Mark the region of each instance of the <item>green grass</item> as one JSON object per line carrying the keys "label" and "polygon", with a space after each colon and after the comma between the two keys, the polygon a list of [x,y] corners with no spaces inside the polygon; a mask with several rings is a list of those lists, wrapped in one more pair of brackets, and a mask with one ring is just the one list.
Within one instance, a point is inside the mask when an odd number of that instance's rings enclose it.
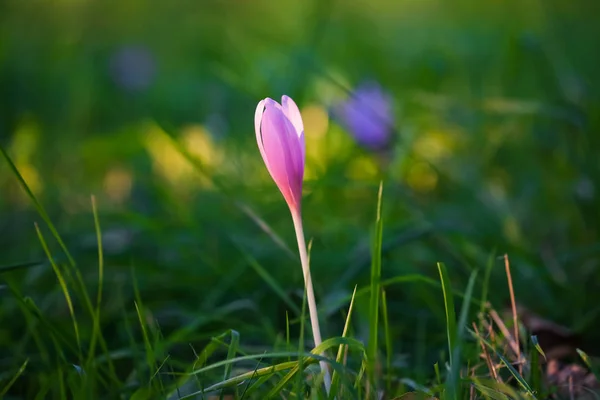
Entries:
{"label": "green grass", "polygon": [[[538,376],[532,375],[533,387],[516,370],[501,349],[469,329],[477,341],[469,343],[462,338],[465,327],[472,316],[469,309],[472,302],[477,273],[473,270],[464,294],[452,287],[450,274],[443,263],[438,264],[446,321],[447,353],[436,364],[437,379],[411,386],[401,376],[391,361],[394,356],[387,298],[383,288],[401,282],[432,282],[421,276],[397,276],[382,282],[383,204],[383,184],[380,183],[372,245],[371,281],[368,287],[355,289],[351,297],[341,335],[328,338],[319,346],[307,352],[303,338],[306,318],[304,304],[298,322],[300,326],[299,351],[292,351],[289,312],[298,314],[299,310],[275,279],[248,254],[244,254],[251,268],[264,282],[272,297],[286,305],[286,331],[283,351],[265,349],[258,351],[244,344],[243,335],[232,329],[218,335],[208,334],[209,341],[199,353],[192,347],[195,360],[187,362],[172,355],[180,344],[192,339],[196,329],[164,336],[151,310],[147,309],[141,296],[134,268],[131,275],[134,302],[123,309],[135,310],[136,325],[126,324],[131,349],[106,350],[103,355],[97,355],[96,341],[103,336],[101,306],[104,271],[104,254],[96,202],[92,197],[92,211],[98,247],[98,291],[95,309],[91,316],[91,329],[83,331],[91,337],[81,337],[79,325],[69,286],[78,284],[71,273],[67,271],[68,280],[54,260],[40,229],[36,226],[39,239],[55,273],[73,323],[72,332],[66,332],[47,321],[41,311],[14,290],[13,295],[22,302],[27,316],[45,322],[51,328],[39,335],[37,329],[32,331],[38,351],[48,352],[42,343],[49,339],[53,342],[56,353],[55,363],[45,356],[50,371],[28,373],[29,358],[14,372],[6,374],[3,394],[10,397],[11,389],[19,379],[36,382],[36,394],[52,393],[56,397],[82,396],[93,398],[108,393],[114,396],[136,399],[157,398],[203,398],[216,395],[220,398],[302,398],[307,395],[313,398],[327,398],[322,386],[322,376],[315,367],[327,350],[337,349],[337,357],[326,360],[333,369],[333,385],[329,398],[371,399],[383,392],[387,399],[399,397],[414,391],[447,399],[465,398],[469,382],[465,374],[473,377],[472,384],[479,396],[487,397],[493,392],[502,399],[502,390],[510,390],[503,384],[482,378],[475,359],[466,357],[481,341],[502,362],[519,385],[510,389],[511,395],[536,398],[542,387]],[[368,293],[368,346],[352,338],[352,317],[355,300]],[[15,167],[13,171],[40,211],[44,210]],[[458,319],[455,312],[454,294],[461,296],[463,304]],[[128,367],[116,370],[114,366],[124,354],[129,360]],[[385,363],[380,356],[380,337],[384,337]],[[530,357],[536,369],[539,364],[537,357]],[[53,377],[54,383],[47,382],[47,374]],[[14,166],[7,154],[3,153],[10,165]],[[53,225],[49,218],[44,218],[49,227]],[[23,388],[30,397],[35,393]],[[447,366],[440,371],[437,365]],[[69,335],[76,341],[69,343]],[[125,310],[125,321],[130,318]],[[55,238],[61,238],[55,229]],[[487,276],[483,284],[489,285]],[[71,266],[77,268],[74,259]],[[484,297],[488,289],[484,286]],[[89,347],[83,346],[89,340]]]}
{"label": "green grass", "polygon": [[[544,373],[549,348],[505,314],[512,298],[500,254],[509,255],[515,301],[540,317],[573,329],[582,339],[571,359],[598,375],[600,292],[600,214],[598,210],[600,103],[597,8],[590,2],[473,2],[314,1],[298,2],[205,2],[149,5],[134,2],[30,4],[13,1],[0,6],[0,347],[0,397],[7,399],[133,398],[202,399],[326,398],[318,363],[323,349],[332,366],[333,388],[329,399],[461,398],[547,398],[552,391]],[[302,211],[325,347],[313,349],[289,211],[262,163],[254,141],[252,114],[259,99],[289,94],[300,106],[305,118],[307,161]],[[367,78],[379,82],[394,100],[394,142],[383,155],[360,147],[328,111]],[[116,51],[129,44],[146,48],[157,63],[149,87],[130,91],[114,80]],[[497,322],[490,323],[490,313],[498,312],[510,337],[518,331],[524,362],[521,366]]]}

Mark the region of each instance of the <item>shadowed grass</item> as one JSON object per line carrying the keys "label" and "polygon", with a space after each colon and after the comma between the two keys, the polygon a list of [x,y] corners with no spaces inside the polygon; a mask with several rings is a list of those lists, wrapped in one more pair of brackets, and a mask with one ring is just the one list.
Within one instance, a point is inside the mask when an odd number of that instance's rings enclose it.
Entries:
{"label": "shadowed grass", "polygon": [[[343,332],[341,337],[347,337],[350,326],[356,290],[355,286],[348,310],[348,312],[345,320]],[[338,394],[341,395],[340,390],[340,377],[338,372],[334,371],[332,375],[332,382],[331,391],[329,395],[329,399],[334,399]],[[348,352],[348,346],[344,345],[339,347],[336,358],[336,362],[339,364],[345,365],[345,360],[347,356]]]}
{"label": "shadowed grass", "polygon": [[[0,175],[4,255],[0,269],[1,325],[0,331],[2,383],[11,382],[6,398],[178,398],[196,393],[197,398],[324,398],[315,358],[306,356],[305,314],[284,289],[301,285],[280,264],[296,258],[287,245],[281,209],[263,191],[252,134],[252,107],[260,97],[290,94],[299,101],[306,124],[308,167],[305,194],[317,246],[317,289],[330,301],[319,310],[325,332],[366,341],[365,350],[339,343],[332,369],[341,394],[351,399],[413,397],[407,389],[439,397],[531,398],[525,384],[513,387],[490,378],[480,353],[515,384],[517,380],[508,365],[517,365],[484,327],[485,314],[502,303],[506,290],[494,268],[496,248],[516,262],[509,297],[539,308],[538,312],[593,338],[598,297],[591,284],[597,281],[599,215],[595,207],[598,108],[593,101],[598,85],[594,75],[593,31],[585,30],[594,15],[582,2],[567,6],[471,3],[448,7],[445,3],[352,5],[325,1],[271,6],[266,3],[235,8],[138,7],[133,14],[126,5],[110,8],[115,35],[99,35],[93,23],[82,34],[70,11],[13,4],[0,17],[8,45],[0,47],[3,107],[0,141],[10,143],[16,164],[0,149],[19,185],[50,231],[48,236],[42,223],[27,239],[29,208],[13,198],[12,185]],[[390,92],[397,121],[389,127],[398,141],[387,155],[358,148],[329,111],[368,75]],[[160,71],[147,89],[129,93],[115,73],[113,51],[123,45],[121,23],[146,27],[135,35]],[[143,120],[158,114],[169,143],[203,179],[197,182],[174,157],[149,156],[144,141],[150,130]],[[540,399],[547,389],[543,376],[536,376],[539,348],[520,331],[511,335],[523,345],[524,370],[517,373]],[[221,164],[211,165],[211,151],[194,153],[206,144],[182,141],[187,123],[211,137],[225,156]],[[82,226],[80,193],[98,192],[98,204],[93,200],[95,236]],[[386,241],[383,232],[381,184],[374,232],[368,233],[373,188],[386,181]],[[495,347],[462,339],[462,333],[474,306],[483,314],[473,327]],[[121,170],[122,198],[109,189],[114,168]],[[182,20],[181,29],[159,29],[161,21]],[[33,265],[17,261],[39,259],[44,251],[51,261]],[[136,233],[126,240],[112,235],[116,228]],[[252,17],[268,15],[272,29],[266,29]],[[270,226],[248,204],[269,213]],[[127,277],[123,266],[136,265],[136,276]],[[448,265],[435,280],[437,259]],[[39,27],[25,35],[15,28],[29,25]],[[480,283],[471,271],[486,266]],[[158,162],[166,164],[164,177],[155,171]],[[596,360],[581,353],[591,369]],[[63,257],[53,248],[52,237],[58,243]],[[178,43],[177,51],[159,44]],[[63,279],[52,276],[55,265]],[[506,17],[520,15],[506,26]],[[26,112],[32,124],[21,123]],[[284,319],[274,309],[286,309]],[[189,373],[219,364],[198,374]]]}
{"label": "shadowed grass", "polygon": [[372,240],[372,251],[371,274],[370,291],[369,314],[369,338],[367,350],[367,356],[369,360],[368,366],[370,367],[367,372],[371,384],[377,388],[375,366],[378,362],[378,355],[379,347],[378,343],[379,327],[380,300],[381,276],[381,251],[383,232],[382,203],[383,193],[383,182],[381,182],[379,188],[377,200],[376,220]]}
{"label": "shadowed grass", "polygon": [[41,233],[37,224],[35,224],[35,229],[41,244],[56,275],[58,282],[66,301],[72,321],[76,340],[76,347],[80,364],[83,362],[81,348],[81,342],[78,324],[74,309],[73,304],[63,273],[55,262]]}
{"label": "shadowed grass", "polygon": [[[442,286],[445,310],[446,312],[446,332],[448,344],[448,354],[450,371],[456,371],[455,354],[455,350],[457,347],[457,332],[458,334],[456,315],[454,305],[454,299],[448,274],[445,265],[442,263],[438,263],[438,269]],[[447,389],[449,390],[448,397],[450,400],[454,400],[458,398],[458,388],[455,386],[449,386]],[[457,378],[452,378],[452,374],[450,374],[450,384],[455,385]]]}
{"label": "shadowed grass", "polygon": [[29,359],[26,359],[15,374],[14,375],[5,385],[4,383],[2,390],[0,390],[0,398],[2,398],[8,391],[18,378],[22,375],[26,368],[28,363],[29,363]]}

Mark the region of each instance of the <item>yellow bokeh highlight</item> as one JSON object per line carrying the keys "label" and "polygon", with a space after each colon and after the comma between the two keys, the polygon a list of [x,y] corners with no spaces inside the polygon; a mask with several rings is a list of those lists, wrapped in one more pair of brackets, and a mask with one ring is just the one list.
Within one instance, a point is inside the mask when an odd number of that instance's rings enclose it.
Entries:
{"label": "yellow bokeh highlight", "polygon": [[[17,167],[21,175],[34,195],[39,195],[43,189],[43,185],[39,174],[37,169],[30,164],[16,164]],[[24,192],[23,194],[25,197],[26,195]]]}
{"label": "yellow bokeh highlight", "polygon": [[453,132],[446,130],[429,130],[431,131],[426,131],[418,135],[413,144],[413,149],[416,155],[428,160],[435,161],[448,157],[456,147],[456,142],[454,138]]}
{"label": "yellow bokeh highlight", "polygon": [[198,158],[204,166],[214,168],[222,163],[224,155],[220,147],[216,146],[208,129],[201,125],[191,125],[183,129],[182,134],[181,141],[188,152]]}
{"label": "yellow bokeh highlight", "polygon": [[[153,124],[146,130],[145,146],[150,155],[155,172],[170,183],[181,188],[187,187],[193,184],[198,184],[203,187],[212,187],[212,182],[210,178],[213,169],[219,166],[224,159],[224,151],[214,143],[208,130],[200,125],[190,125],[182,130],[181,138],[176,142],[157,125]],[[188,158],[196,159],[200,162],[196,164]]]}
{"label": "yellow bokeh highlight", "polygon": [[503,233],[510,241],[514,243],[518,243],[522,241],[522,236],[520,227],[517,220],[514,216],[510,215],[505,218],[503,222]]}
{"label": "yellow bokeh highlight", "polygon": [[374,158],[370,156],[364,155],[355,157],[348,165],[347,174],[348,178],[358,180],[371,180],[377,176],[379,168]]}
{"label": "yellow bokeh highlight", "polygon": [[193,168],[185,157],[174,145],[171,138],[157,125],[151,124],[147,130],[144,142],[145,146],[151,157],[153,164],[153,168],[155,172],[171,183],[176,184],[182,183],[190,178],[193,172]]}
{"label": "yellow bokeh highlight", "polygon": [[120,167],[116,167],[109,170],[105,176],[103,182],[104,190],[110,200],[116,203],[122,203],[128,199],[131,193],[133,182],[133,174],[128,170]]}
{"label": "yellow bokeh highlight", "polygon": [[324,107],[318,105],[310,104],[302,109],[301,113],[304,125],[305,133],[305,137],[312,139],[323,137],[327,132],[329,125],[329,116]]}
{"label": "yellow bokeh highlight", "polygon": [[406,178],[407,183],[415,192],[426,193],[432,191],[437,186],[438,180],[438,173],[431,167],[429,163],[418,161],[411,165],[408,170]]}
{"label": "yellow bokeh highlight", "polygon": [[[39,195],[43,189],[43,184],[39,173],[33,164],[38,147],[39,139],[41,134],[40,127],[34,119],[27,117],[21,120],[13,136],[10,146],[10,152],[13,156],[13,161],[21,175],[34,195]],[[23,193],[22,200],[27,196]]]}
{"label": "yellow bokeh highlight", "polygon": [[329,117],[325,108],[319,105],[313,104],[309,104],[301,110],[304,127],[306,147],[306,153],[305,178],[308,180],[313,179],[317,179],[319,175],[326,169],[328,157],[328,143]]}
{"label": "yellow bokeh highlight", "polygon": [[29,162],[33,157],[37,149],[40,135],[40,127],[32,118],[24,118],[18,125],[16,130],[14,133],[11,145],[11,149],[14,154],[14,162]]}

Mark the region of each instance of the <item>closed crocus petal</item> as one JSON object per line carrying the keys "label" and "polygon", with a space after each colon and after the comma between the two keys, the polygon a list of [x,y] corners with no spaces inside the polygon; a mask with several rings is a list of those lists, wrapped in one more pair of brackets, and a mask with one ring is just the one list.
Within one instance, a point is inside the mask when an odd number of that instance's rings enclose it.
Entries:
{"label": "closed crocus petal", "polygon": [[258,146],[262,157],[271,176],[279,188],[289,206],[292,211],[299,211],[301,198],[305,155],[303,128],[300,112],[294,102],[285,95],[282,99],[283,106],[268,97],[259,103],[255,115],[255,127]]}

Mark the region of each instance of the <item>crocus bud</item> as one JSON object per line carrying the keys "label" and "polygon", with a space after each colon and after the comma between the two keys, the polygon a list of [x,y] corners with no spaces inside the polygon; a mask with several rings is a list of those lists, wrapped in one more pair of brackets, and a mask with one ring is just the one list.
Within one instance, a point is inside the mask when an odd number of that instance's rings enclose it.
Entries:
{"label": "crocus bud", "polygon": [[280,104],[269,98],[260,101],[257,107],[255,115],[255,126],[257,142],[261,155],[270,174],[280,190],[292,212],[300,212],[305,160],[305,148],[303,123],[299,109],[292,99],[284,95]]}
{"label": "crocus bud", "polygon": [[387,95],[377,83],[369,82],[358,86],[349,99],[335,107],[334,114],[344,128],[348,130],[352,135],[358,144],[372,150],[381,150],[388,145],[391,139],[394,119],[393,117],[392,102],[391,98]]}

